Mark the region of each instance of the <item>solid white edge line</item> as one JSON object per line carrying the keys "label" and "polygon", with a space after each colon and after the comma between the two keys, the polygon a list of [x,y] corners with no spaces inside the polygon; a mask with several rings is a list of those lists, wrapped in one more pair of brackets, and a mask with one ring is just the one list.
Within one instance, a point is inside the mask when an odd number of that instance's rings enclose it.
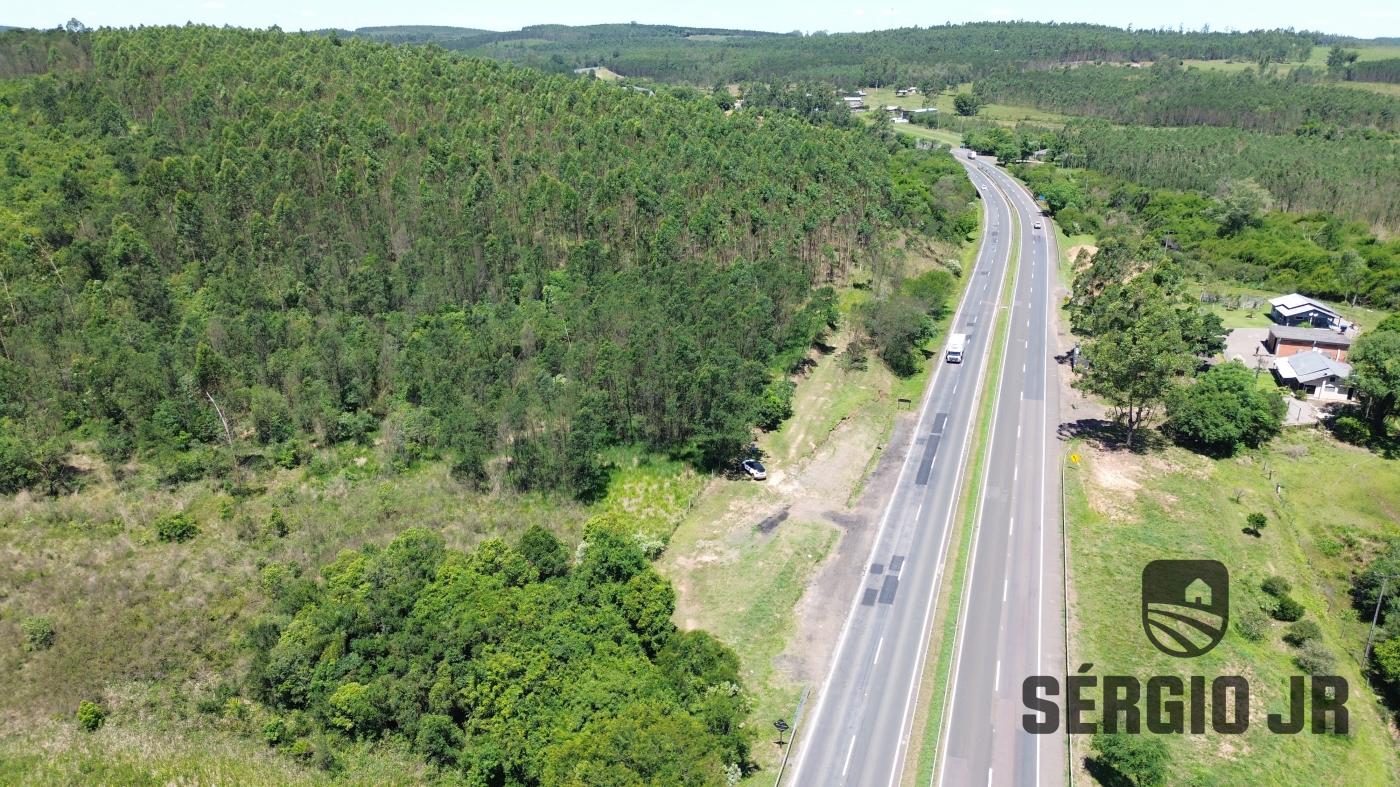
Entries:
{"label": "solid white edge line", "polygon": [[[956,629],[954,648],[956,655],[951,679],[945,684],[946,707],[944,718],[951,721],[955,709],[956,693],[953,689],[960,671],[962,651],[962,642],[967,612],[967,602],[975,575],[976,562],[976,549],[980,534],[980,524],[985,504],[987,487],[984,482],[979,493],[973,536],[969,551],[969,570],[964,582],[963,597]],[[935,766],[934,782],[942,785],[946,762],[948,736],[945,731],[940,736]],[[992,424],[997,422],[1001,393],[1006,381],[1006,364],[1009,353],[1005,352],[1010,346],[1010,330],[1005,338],[1001,372],[992,417]],[[984,477],[991,464],[991,452],[996,442],[994,438],[988,448],[988,461],[983,469]],[[1012,301],[1014,305],[1015,291],[1020,270],[1019,264],[1017,274],[1012,285]],[[1015,209],[1003,191],[1002,196],[1007,205],[1009,211]],[[992,774],[989,768],[989,781]]]}
{"label": "solid white edge line", "polygon": [[[924,424],[940,374],[946,364],[938,363],[925,391],[919,420],[910,436],[910,449],[905,458],[871,546],[870,552],[861,570],[862,578],[872,562],[885,535],[892,508],[912,456],[914,442]],[[819,692],[816,705],[807,725],[808,730],[815,728],[821,718],[831,681],[848,637],[851,625],[857,612],[864,585],[860,580],[855,585],[850,607],[837,644],[832,654],[826,677]],[[798,746],[797,761],[793,769],[793,784],[803,784],[799,778],[805,762],[806,748]],[[971,300],[971,285],[965,291],[954,314],[951,325],[956,326],[963,312]],[[987,242],[990,232],[983,237],[974,269],[982,267],[983,257],[989,249]],[[985,198],[982,202],[984,215],[989,222],[992,213]],[[984,371],[989,351],[984,347],[982,354]],[[1001,282],[1005,282],[1006,266],[1003,266]],[[965,435],[963,451],[965,457],[968,441]],[[788,743],[790,747],[796,746],[796,739]],[[966,462],[960,462],[958,476],[960,481],[961,466]],[[945,547],[940,544],[940,556]],[[970,427],[966,434],[972,433]]]}
{"label": "solid white edge line", "polygon": [[[939,558],[933,581],[933,588],[926,603],[924,625],[920,635],[918,656],[915,665],[915,679],[905,705],[900,724],[899,737],[895,753],[895,765],[888,784],[893,785],[902,775],[908,738],[906,731],[911,707],[917,700],[922,688],[922,672],[927,655],[929,631],[942,574],[946,563],[946,551],[950,533],[951,520],[956,506],[950,505],[946,515],[938,551]],[[975,424],[970,421],[966,430],[954,479],[954,489],[960,489]],[[978,380],[984,381],[990,357],[990,343],[981,352]],[[1009,251],[999,279],[997,302],[1000,298],[1000,293],[1005,284],[1009,267]],[[979,408],[985,388],[979,388],[973,400],[973,414]],[[1009,219],[1012,206],[1006,203]],[[984,199],[984,210],[990,212]],[[1005,355],[1002,362],[1004,371]]]}

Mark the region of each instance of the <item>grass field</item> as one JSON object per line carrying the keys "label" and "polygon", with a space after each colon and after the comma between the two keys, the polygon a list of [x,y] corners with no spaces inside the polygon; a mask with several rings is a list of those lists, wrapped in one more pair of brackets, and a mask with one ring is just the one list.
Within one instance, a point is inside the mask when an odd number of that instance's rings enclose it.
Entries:
{"label": "grass field", "polygon": [[[921,94],[900,98],[896,96],[894,88],[865,88],[867,95],[864,101],[872,113],[882,110],[884,106],[895,105],[910,109],[926,107],[937,107],[941,116],[951,117],[956,114],[952,99],[957,92],[965,92],[971,90],[971,84],[962,84],[956,89],[929,96]],[[990,120],[1006,125],[1014,125],[1019,122],[1034,122],[1049,125],[1062,125],[1068,120],[1066,116],[1037,109],[1033,107],[1016,105],[989,104],[982,107],[977,117],[986,120]]]}
{"label": "grass field", "polygon": [[[1065,469],[1072,587],[1072,664],[1093,663],[1093,674],[1245,675],[1251,686],[1251,727],[1241,736],[1163,736],[1171,754],[1170,784],[1256,784],[1259,774],[1269,774],[1273,783],[1307,785],[1394,785],[1400,776],[1388,729],[1359,676],[1358,659],[1366,626],[1347,601],[1349,573],[1379,537],[1399,535],[1400,463],[1337,442],[1315,430],[1293,430],[1268,449],[1217,462],[1171,446],[1142,455],[1103,451],[1083,442],[1071,447],[1084,460]],[[1188,662],[1162,655],[1149,645],[1138,624],[1140,572],[1149,561],[1174,558],[1220,559],[1231,571],[1231,614],[1234,620],[1265,603],[1259,581],[1275,573],[1291,580],[1296,597],[1323,629],[1325,642],[1351,687],[1351,735],[1270,735],[1264,723],[1264,713],[1284,710],[1288,675],[1298,674],[1291,648],[1280,640],[1284,624],[1270,622],[1261,640],[1252,643],[1233,628],[1215,650]],[[1259,538],[1242,532],[1247,513],[1264,512],[1270,521]]]}
{"label": "grass field", "polygon": [[[1213,282],[1193,285],[1191,290],[1194,295],[1205,292],[1228,297],[1252,298],[1264,302],[1255,309],[1231,308],[1219,303],[1202,304],[1221,317],[1226,328],[1266,328],[1273,324],[1268,316],[1269,308],[1267,300],[1286,293],[1259,289],[1225,282]],[[1357,324],[1363,331],[1376,325],[1387,316],[1386,312],[1359,306],[1328,302],[1329,306],[1335,309],[1347,319]]]}
{"label": "grass field", "polygon": [[[247,707],[228,717],[193,714],[191,707],[218,679],[239,680],[248,652],[239,644],[249,624],[265,607],[259,572],[269,563],[289,563],[314,573],[345,549],[387,542],[408,526],[424,526],[441,533],[452,547],[469,547],[491,536],[512,539],[535,522],[576,544],[589,517],[604,516],[659,551],[706,481],[683,464],[635,451],[613,451],[607,458],[616,465],[605,499],[588,507],[554,495],[479,494],[453,481],[444,462],[431,462],[400,474],[384,470],[380,447],[349,447],[323,452],[307,468],[259,474],[235,498],[216,482],[198,482],[167,490],[141,475],[118,484],[95,458],[94,480],[76,494],[45,500],[22,495],[0,503],[0,674],[0,783],[72,783],[71,775],[84,772],[96,783],[166,783],[184,776],[196,782],[316,783],[324,779],[256,742],[261,726],[241,723]],[[159,544],[149,523],[160,514],[183,510],[196,517],[201,533],[187,544]],[[30,653],[21,649],[20,621],[35,614],[51,618],[58,634],[51,649]],[[96,736],[73,735],[73,712],[83,699],[100,700],[110,711],[107,726]],[[384,766],[385,751],[358,758],[364,783],[417,782],[408,768]],[[270,532],[274,510],[286,525],[285,536]],[[200,732],[202,744],[183,739],[183,731]]]}
{"label": "grass field", "polygon": [[[1197,60],[1189,59],[1184,61],[1184,66],[1231,73],[1235,73],[1250,69],[1257,69],[1257,64],[1247,60]],[[1286,74],[1300,66],[1307,66],[1326,71],[1326,59],[1331,46],[1315,46],[1307,60],[1273,64],[1281,74]],[[1356,51],[1360,61],[1386,59],[1400,57],[1400,46],[1364,46],[1362,47],[1345,47],[1349,51]],[[1374,87],[1377,83],[1346,83],[1340,82],[1333,84],[1369,88]]]}

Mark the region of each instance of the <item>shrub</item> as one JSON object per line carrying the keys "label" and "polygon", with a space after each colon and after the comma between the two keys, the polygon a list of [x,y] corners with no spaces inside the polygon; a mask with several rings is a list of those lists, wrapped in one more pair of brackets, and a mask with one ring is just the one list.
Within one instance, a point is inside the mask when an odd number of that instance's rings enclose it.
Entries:
{"label": "shrub", "polygon": [[[1092,740],[1092,761],[1097,767],[1091,768],[1091,772],[1102,769],[1110,770],[1121,776],[1127,783],[1141,787],[1154,787],[1165,782],[1168,753],[1165,744],[1158,737],[1138,735],[1096,733]],[[1113,783],[1100,775],[1099,781],[1103,783]]]}
{"label": "shrub", "polygon": [[1320,638],[1321,634],[1320,628],[1316,622],[1311,620],[1300,620],[1289,625],[1283,639],[1291,645],[1302,647],[1306,643]]}
{"label": "shrub", "polygon": [[41,616],[31,616],[21,621],[21,628],[24,638],[24,650],[32,652],[46,650],[52,646],[56,637],[56,633],[53,623],[49,618]]}
{"label": "shrub", "polygon": [[569,550],[551,533],[538,524],[533,524],[522,535],[519,544],[519,551],[523,557],[535,567],[542,579],[563,575],[568,572],[570,557]]}
{"label": "shrub", "polygon": [[1334,674],[1336,665],[1335,659],[1329,650],[1318,640],[1309,640],[1300,647],[1299,652],[1295,657],[1295,663],[1305,672],[1311,675],[1328,674]]}
{"label": "shrub", "polygon": [[14,494],[38,481],[38,470],[32,458],[33,449],[31,445],[21,439],[11,420],[0,421],[0,494],[7,495]]}
{"label": "shrub", "polygon": [[1266,515],[1260,512],[1253,512],[1248,515],[1246,519],[1248,529],[1258,536],[1261,533],[1263,528],[1269,523]]}
{"label": "shrub", "polygon": [[192,539],[201,531],[192,515],[182,512],[175,514],[167,515],[156,520],[154,527],[158,540],[164,543],[181,543]]}
{"label": "shrub", "polygon": [[1393,687],[1400,687],[1400,637],[1391,637],[1378,642],[1372,651],[1372,658],[1382,678]]}
{"label": "shrub", "polygon": [[757,406],[756,419],[758,426],[767,431],[776,429],[793,414],[792,403],[796,384],[787,380],[776,380],[766,386]]}
{"label": "shrub", "polygon": [[89,732],[95,731],[101,727],[105,721],[106,713],[97,703],[84,699],[79,705],[76,715],[77,721],[82,729]]}
{"label": "shrub", "polygon": [[1344,442],[1360,446],[1366,446],[1370,440],[1370,430],[1362,420],[1354,416],[1344,415],[1335,419],[1332,425],[1332,431],[1336,438]]}
{"label": "shrub", "polygon": [[1279,598],[1278,603],[1273,612],[1273,616],[1278,620],[1288,622],[1297,621],[1301,619],[1305,613],[1305,610],[1300,603],[1295,600],[1290,596],[1285,595]]}
{"label": "shrub", "polygon": [[865,343],[858,338],[850,341],[838,359],[846,370],[857,371],[862,371],[866,369],[868,364],[868,357]]}
{"label": "shrub", "polygon": [[258,442],[263,444],[284,442],[296,433],[290,409],[283,394],[266,387],[258,386],[251,391],[249,408],[253,419],[255,432]]}
{"label": "shrub", "polygon": [[1195,384],[1175,389],[1166,400],[1167,431],[1184,444],[1212,455],[1231,455],[1242,445],[1257,447],[1277,435],[1281,429],[1286,410],[1278,395],[1258,388],[1252,372],[1240,363],[1232,362],[1212,367]]}
{"label": "shrub", "polygon": [[1270,595],[1277,597],[1281,597],[1287,594],[1291,589],[1291,583],[1286,579],[1280,576],[1275,575],[1267,578],[1261,584],[1262,590]]}
{"label": "shrub", "polygon": [[282,512],[278,509],[274,508],[269,516],[267,523],[267,532],[272,535],[279,538],[284,537],[289,533],[290,528]]}
{"label": "shrub", "polygon": [[1257,609],[1248,609],[1235,618],[1234,625],[1239,634],[1249,641],[1257,641],[1261,640],[1269,624],[1267,616]]}

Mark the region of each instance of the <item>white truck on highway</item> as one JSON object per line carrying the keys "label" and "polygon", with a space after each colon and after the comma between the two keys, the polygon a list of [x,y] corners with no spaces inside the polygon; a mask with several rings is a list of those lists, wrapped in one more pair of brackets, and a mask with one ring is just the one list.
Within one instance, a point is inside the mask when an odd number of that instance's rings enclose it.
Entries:
{"label": "white truck on highway", "polygon": [[966,334],[960,333],[955,333],[950,336],[945,355],[945,360],[949,363],[961,363],[963,358],[967,338]]}

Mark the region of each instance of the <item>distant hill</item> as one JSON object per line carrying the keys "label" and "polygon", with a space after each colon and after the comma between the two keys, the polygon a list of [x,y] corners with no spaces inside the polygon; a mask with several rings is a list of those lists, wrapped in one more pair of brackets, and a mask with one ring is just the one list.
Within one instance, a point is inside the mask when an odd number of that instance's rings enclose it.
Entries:
{"label": "distant hill", "polygon": [[500,59],[559,73],[598,64],[630,76],[703,85],[746,81],[787,82],[817,80],[849,87],[929,80],[966,82],[1010,65],[1044,66],[1085,62],[1134,62],[1168,57],[1190,59],[1300,60],[1308,56],[1319,34],[1280,30],[1233,33],[1166,30],[1128,30],[1101,25],[1018,22],[986,22],[858,33],[824,34],[781,33],[665,25],[613,24],[583,26],[537,25],[510,32],[402,37],[394,40],[416,40],[475,55]]}
{"label": "distant hill", "polygon": [[396,25],[363,27],[354,29],[328,28],[312,32],[324,34],[334,33],[342,37],[352,37],[393,44],[417,44],[453,42],[493,33],[489,30],[472,28],[432,25]]}

